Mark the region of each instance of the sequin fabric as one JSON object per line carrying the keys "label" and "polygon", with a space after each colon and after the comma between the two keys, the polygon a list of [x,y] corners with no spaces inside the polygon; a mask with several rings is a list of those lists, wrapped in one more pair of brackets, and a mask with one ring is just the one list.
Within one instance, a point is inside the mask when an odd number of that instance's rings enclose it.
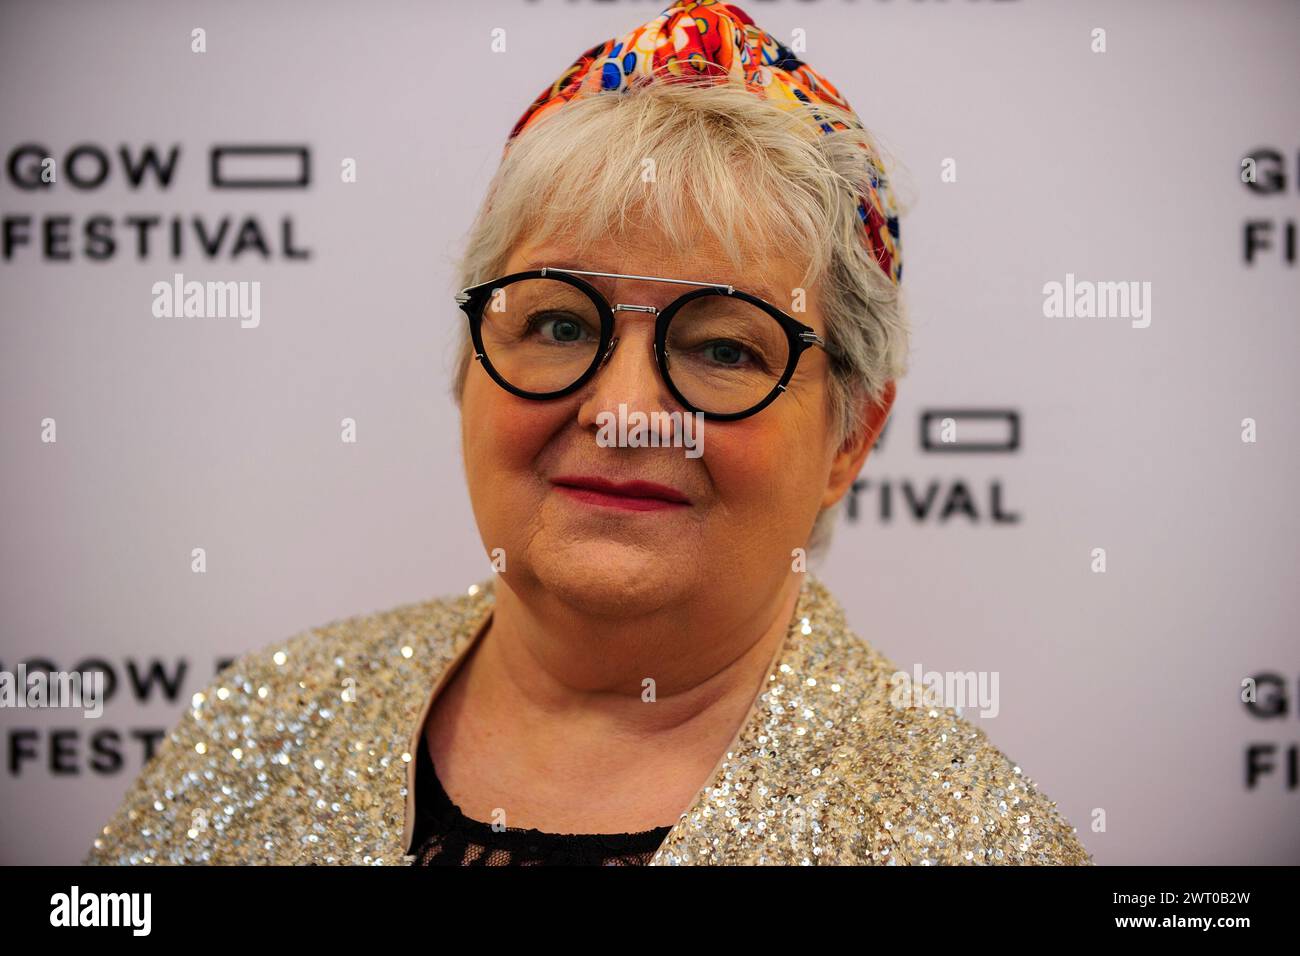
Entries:
{"label": "sequin fabric", "polygon": [[[412,864],[414,757],[430,702],[458,661],[484,631],[494,602],[494,578],[462,594],[340,620],[244,656],[218,674],[160,745],[90,849],[86,864]],[[893,664],[848,628],[841,608],[822,581],[806,574],[784,644],[739,731],[708,781],[650,859],[649,865],[750,864],[1092,864],[1092,860],[1053,802],[975,726],[955,711],[891,703]]]}

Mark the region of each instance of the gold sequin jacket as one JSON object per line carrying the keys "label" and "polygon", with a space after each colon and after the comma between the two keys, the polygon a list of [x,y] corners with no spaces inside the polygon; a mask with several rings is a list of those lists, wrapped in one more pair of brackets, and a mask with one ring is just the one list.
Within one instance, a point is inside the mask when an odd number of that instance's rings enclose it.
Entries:
{"label": "gold sequin jacket", "polygon": [[[490,621],[496,580],[489,579],[460,596],[417,603],[333,622],[244,656],[220,672],[160,745],[90,849],[86,864],[411,864],[416,755],[431,702]],[[896,705],[891,699],[897,667],[848,629],[842,609],[819,578],[807,574],[784,642],[742,725],[707,781],[654,854],[649,864],[1092,864],[1091,858],[1053,802],[976,727],[952,709]]]}

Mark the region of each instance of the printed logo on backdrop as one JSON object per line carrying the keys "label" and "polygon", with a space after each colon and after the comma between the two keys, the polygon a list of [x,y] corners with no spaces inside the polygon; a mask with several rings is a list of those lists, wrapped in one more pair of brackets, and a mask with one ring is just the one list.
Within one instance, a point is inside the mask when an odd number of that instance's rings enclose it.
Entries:
{"label": "printed logo on backdrop", "polygon": [[1245,746],[1243,787],[1248,791],[1262,790],[1300,793],[1300,746],[1295,721],[1300,718],[1300,676],[1291,685],[1283,674],[1275,672],[1260,672],[1241,679],[1240,698],[1248,714],[1263,725],[1260,729],[1277,731],[1292,739],[1279,741],[1250,740]]}
{"label": "printed logo on backdrop", "polygon": [[1251,195],[1268,206],[1256,201],[1251,216],[1244,220],[1242,228],[1242,261],[1248,268],[1271,262],[1294,268],[1297,261],[1297,220],[1295,215],[1296,199],[1300,197],[1300,148],[1292,157],[1277,148],[1262,146],[1246,152],[1240,163],[1240,181]]}
{"label": "printed logo on backdrop", "polygon": [[[1002,478],[979,480],[956,476],[916,478],[907,476],[857,479],[846,496],[845,517],[850,524],[869,517],[884,525],[899,521],[915,524],[945,524],[957,522],[973,525],[1002,525],[1019,523],[1021,514],[1010,509]],[[919,412],[919,448],[923,454],[948,455],[1006,455],[1018,453],[1021,445],[1021,413],[1008,408],[935,408]],[[896,415],[887,419],[869,461],[881,451]]]}
{"label": "printed logo on backdrop", "polygon": [[[187,674],[191,671],[191,661],[183,657],[170,660],[125,658],[116,663],[104,657],[90,656],[77,661],[66,671],[46,658],[28,658],[12,666],[0,660],[0,707],[17,712],[42,709],[59,714],[59,723],[4,727],[4,774],[11,778],[21,778],[33,772],[56,776],[111,776],[137,772],[153,755],[179,716],[177,705],[185,698]],[[106,705],[118,698],[158,710],[165,726],[105,724],[102,716]],[[94,688],[93,710],[87,711],[85,695],[67,702],[52,690],[71,682],[70,677],[80,677],[82,686]],[[235,658],[217,659],[213,673],[218,673],[234,662]],[[200,690],[211,681],[200,681]]]}
{"label": "printed logo on backdrop", "polygon": [[[115,262],[156,263],[161,267],[140,300],[158,318],[227,320],[246,330],[259,327],[261,319],[261,282],[232,275],[230,270],[251,262],[302,262],[313,255],[297,234],[295,217],[288,213],[264,214],[244,212],[246,200],[241,196],[240,211],[201,215],[179,208],[158,212],[158,197],[187,184],[191,177],[211,191],[226,193],[308,190],[311,183],[311,153],[305,145],[263,144],[216,144],[209,147],[202,163],[188,162],[184,146],[78,144],[63,150],[52,150],[44,143],[26,142],[9,149],[5,163],[6,184],[23,193],[44,192],[65,199],[81,196],[96,199],[97,209],[84,215],[4,209],[0,225],[0,262],[7,266],[44,262],[102,264]],[[111,186],[125,186],[147,211],[127,209],[112,213],[102,212],[100,191]],[[183,263],[190,267],[190,275],[174,267]]]}

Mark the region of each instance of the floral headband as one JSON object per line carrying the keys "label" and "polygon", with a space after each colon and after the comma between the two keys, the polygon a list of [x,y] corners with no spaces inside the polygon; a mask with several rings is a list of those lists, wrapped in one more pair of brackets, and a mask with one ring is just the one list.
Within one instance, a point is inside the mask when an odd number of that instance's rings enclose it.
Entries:
{"label": "floral headband", "polygon": [[[634,81],[664,74],[689,79],[714,77],[718,83],[736,76],[755,94],[780,103],[833,104],[853,117],[855,128],[863,128],[846,100],[830,82],[759,26],[735,4],[713,0],[678,0],[650,21],[619,38],[610,39],[585,52],[534,100],[512,129],[507,144],[533,122],[584,92],[605,91],[626,92]],[[870,185],[860,197],[858,209],[867,249],[892,283],[901,282],[901,250],[896,202],[879,156],[872,151]],[[826,133],[845,128],[845,124],[813,112],[820,129]]]}

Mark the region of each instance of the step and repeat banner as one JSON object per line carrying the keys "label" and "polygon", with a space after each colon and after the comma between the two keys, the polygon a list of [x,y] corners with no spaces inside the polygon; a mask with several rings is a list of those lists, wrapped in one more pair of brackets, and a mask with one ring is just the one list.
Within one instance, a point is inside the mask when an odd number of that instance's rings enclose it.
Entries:
{"label": "step and repeat banner", "polygon": [[[814,569],[843,603],[853,629],[910,674],[979,672],[979,698],[963,711],[1056,802],[1099,864],[1300,863],[1300,607],[1298,225],[1300,221],[1300,5],[1293,2],[1095,2],[1080,0],[748,0],[738,5],[836,85],[898,164],[912,353],[889,423],[845,501],[828,554]],[[459,311],[453,266],[512,126],[532,99],[580,53],[655,16],[663,0],[303,3],[7,3],[0,7],[0,526],[0,680],[0,863],[76,863],[192,698],[234,657],[337,619],[458,592],[493,573],[470,510],[451,383]],[[85,709],[39,706],[33,673],[101,672],[102,699]],[[222,309],[186,308],[193,282],[221,291]]]}

